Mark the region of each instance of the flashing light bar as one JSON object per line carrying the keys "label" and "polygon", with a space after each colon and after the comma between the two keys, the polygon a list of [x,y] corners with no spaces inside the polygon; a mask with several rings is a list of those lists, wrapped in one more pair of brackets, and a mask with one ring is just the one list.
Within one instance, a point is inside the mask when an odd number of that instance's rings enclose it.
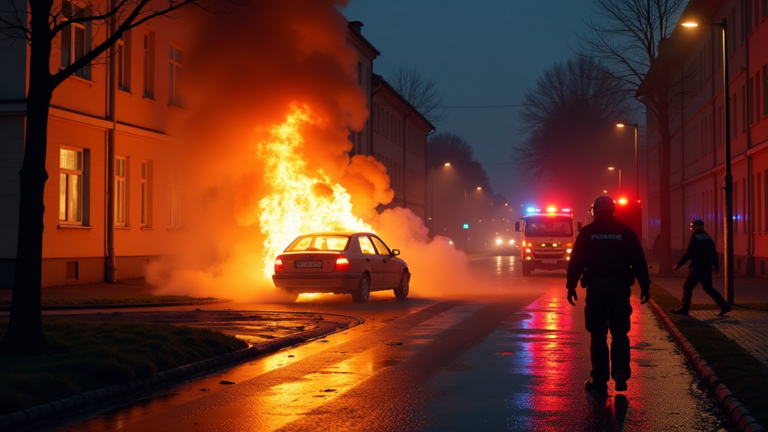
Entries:
{"label": "flashing light bar", "polygon": [[629,201],[625,198],[620,198],[618,201],[619,204],[622,205],[626,205],[628,202]]}
{"label": "flashing light bar", "polygon": [[[533,207],[527,207],[526,209],[526,213],[529,214],[541,213],[543,211],[539,208]],[[546,213],[556,213],[558,209],[558,208],[554,206],[550,206],[546,208]],[[573,209],[569,208],[563,208],[559,210],[563,213],[571,213]]]}

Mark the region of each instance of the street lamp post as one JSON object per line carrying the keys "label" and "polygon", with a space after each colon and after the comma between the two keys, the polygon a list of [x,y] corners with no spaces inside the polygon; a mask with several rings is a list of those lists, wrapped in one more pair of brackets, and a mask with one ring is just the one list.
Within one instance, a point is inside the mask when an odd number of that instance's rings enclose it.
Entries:
{"label": "street lamp post", "polygon": [[621,195],[622,189],[622,172],[621,168],[613,167],[608,167],[609,171],[618,170],[618,191],[619,195]]}
{"label": "street lamp post", "polygon": [[[636,195],[636,199],[639,200],[640,198],[639,189],[639,175],[638,152],[638,123],[633,123],[634,131],[634,155],[635,171]],[[619,122],[616,126],[620,128],[624,128],[625,124]]]}
{"label": "street lamp post", "polygon": [[[431,164],[430,175],[430,214],[429,219],[430,223],[430,227],[434,232],[434,218],[433,220],[434,214],[434,168],[435,164]],[[451,166],[450,162],[445,162],[443,165],[446,167],[450,167]]]}
{"label": "street lamp post", "polygon": [[[464,216],[466,221],[468,222],[469,220],[467,205],[467,189],[465,186],[464,191]],[[467,240],[467,231],[465,228],[464,233],[464,250],[466,254]],[[481,185],[476,188],[479,191],[483,190],[482,189]]]}
{"label": "street lamp post", "polygon": [[687,22],[680,24],[685,27],[696,27],[700,24],[720,27],[722,32],[722,51],[724,118],[725,146],[724,179],[723,187],[724,193],[724,257],[724,277],[725,295],[727,303],[731,305],[734,303],[734,279],[733,232],[733,189],[731,167],[731,142],[729,88],[729,72],[727,50],[727,20],[725,17],[721,23],[703,23]]}

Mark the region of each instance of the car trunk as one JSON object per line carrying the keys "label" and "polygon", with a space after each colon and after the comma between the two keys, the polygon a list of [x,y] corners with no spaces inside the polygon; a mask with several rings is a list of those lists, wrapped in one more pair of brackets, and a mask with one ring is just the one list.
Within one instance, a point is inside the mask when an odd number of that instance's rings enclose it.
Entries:
{"label": "car trunk", "polygon": [[329,273],[333,271],[335,267],[337,257],[339,256],[339,252],[318,252],[312,251],[310,252],[300,252],[284,253],[281,255],[284,267],[284,273],[289,274],[314,273]]}

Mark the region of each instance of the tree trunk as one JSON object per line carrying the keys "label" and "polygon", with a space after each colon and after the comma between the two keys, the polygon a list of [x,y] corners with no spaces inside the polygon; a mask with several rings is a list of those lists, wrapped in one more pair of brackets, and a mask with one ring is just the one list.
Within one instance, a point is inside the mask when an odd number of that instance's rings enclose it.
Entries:
{"label": "tree trunk", "polygon": [[29,88],[26,103],[26,120],[24,158],[20,174],[20,198],[18,236],[14,283],[10,317],[7,330],[1,345],[2,352],[20,354],[33,354],[45,348],[45,341],[42,329],[41,298],[42,255],[45,207],[44,202],[44,190],[48,175],[46,169],[47,131],[49,111],[53,88],[49,67],[51,48],[51,40],[48,35],[47,13],[32,13],[32,26],[35,30],[30,50]]}

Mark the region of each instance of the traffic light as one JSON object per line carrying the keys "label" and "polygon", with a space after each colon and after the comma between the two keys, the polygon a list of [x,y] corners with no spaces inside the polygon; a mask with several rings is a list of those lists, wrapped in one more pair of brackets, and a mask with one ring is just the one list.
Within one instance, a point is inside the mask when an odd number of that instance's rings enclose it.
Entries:
{"label": "traffic light", "polygon": [[469,229],[469,225],[468,223],[464,223],[463,225],[463,229],[465,230]]}

